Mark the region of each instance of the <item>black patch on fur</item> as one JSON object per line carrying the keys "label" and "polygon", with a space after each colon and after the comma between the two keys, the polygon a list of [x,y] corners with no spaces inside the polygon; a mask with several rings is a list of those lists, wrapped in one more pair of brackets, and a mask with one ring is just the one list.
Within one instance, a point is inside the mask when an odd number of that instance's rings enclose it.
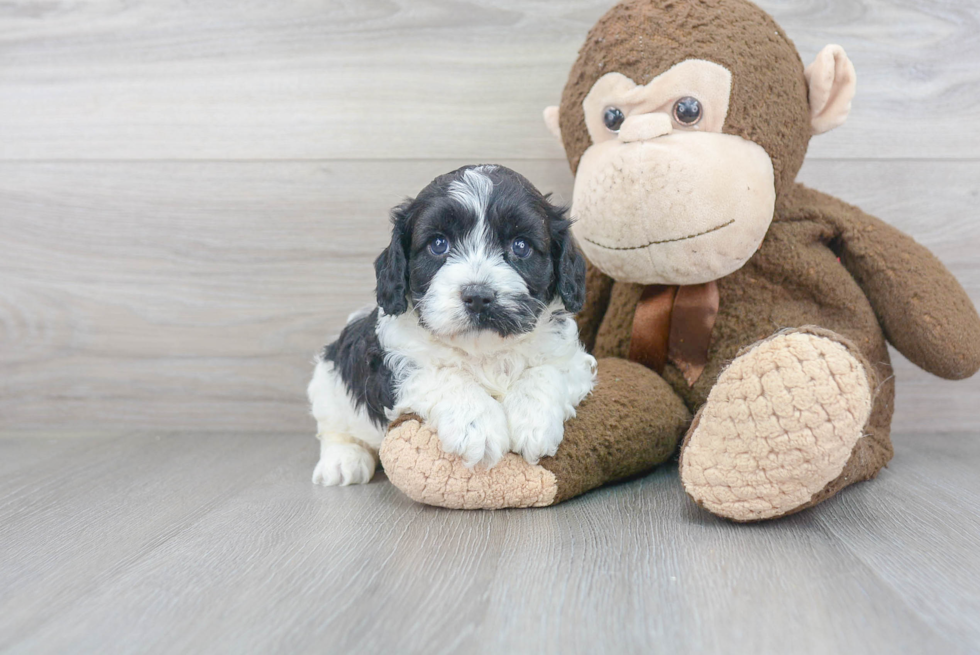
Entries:
{"label": "black patch on fur", "polygon": [[451,253],[466,238],[474,226],[477,218],[461,207],[459,203],[447,196],[451,180],[437,190],[431,183],[417,198],[411,218],[411,232],[409,248],[409,290],[413,303],[417,304],[428,290],[433,278],[447,260],[447,255],[440,256],[434,255],[427,248],[435,236],[442,236],[449,240]]}
{"label": "black patch on fur", "polygon": [[[568,209],[550,203],[550,195],[542,195],[526,178],[507,168],[501,167],[489,175],[494,182],[494,190],[488,210],[488,220],[510,265],[521,275],[528,287],[530,295],[544,306],[559,296],[569,313],[577,313],[584,306],[586,269],[584,259],[576,245],[570,231],[571,222],[567,217]],[[516,258],[511,251],[511,244],[516,237],[524,237],[533,248],[531,256],[525,259]]]}
{"label": "black patch on fur", "polygon": [[333,362],[356,408],[365,407],[372,422],[382,428],[389,423],[384,411],[394,406],[394,386],[392,373],[384,361],[384,353],[376,333],[376,326],[379,313],[377,307],[368,315],[349,323],[344,329],[337,340],[323,348],[322,360]]}
{"label": "black patch on fur", "polygon": [[552,257],[554,262],[556,283],[555,288],[567,310],[573,314],[578,313],[584,305],[586,296],[586,262],[575,243],[570,230],[571,222],[564,218],[564,211],[561,220],[554,220],[550,223],[552,231]]}
{"label": "black patch on fur", "polygon": [[409,236],[409,211],[414,201],[410,199],[392,209],[391,218],[393,228],[390,245],[375,259],[376,283],[376,295],[378,304],[388,315],[397,315],[407,311],[407,293],[409,277],[407,248]]}

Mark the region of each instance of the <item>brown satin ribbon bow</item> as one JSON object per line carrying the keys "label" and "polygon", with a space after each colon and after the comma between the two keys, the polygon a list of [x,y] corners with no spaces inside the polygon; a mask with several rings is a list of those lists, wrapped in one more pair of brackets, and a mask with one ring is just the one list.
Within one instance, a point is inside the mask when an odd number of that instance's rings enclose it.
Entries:
{"label": "brown satin ribbon bow", "polygon": [[703,284],[678,286],[674,285],[650,285],[645,288],[634,315],[629,355],[630,360],[640,363],[661,374],[668,361],[675,365],[682,373],[689,386],[694,384],[702,373],[706,365],[712,332],[719,308],[719,295],[716,281]]}

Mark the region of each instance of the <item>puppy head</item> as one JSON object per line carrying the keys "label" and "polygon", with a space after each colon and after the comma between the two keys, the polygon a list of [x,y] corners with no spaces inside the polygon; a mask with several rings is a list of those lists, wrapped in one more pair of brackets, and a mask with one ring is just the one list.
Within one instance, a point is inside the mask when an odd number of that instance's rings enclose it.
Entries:
{"label": "puppy head", "polygon": [[401,314],[414,306],[421,324],[437,336],[446,337],[487,329],[505,337],[531,331],[545,308],[558,299],[570,313],[580,311],[585,298],[585,263],[573,241],[565,209],[554,206],[524,178],[510,169],[498,166],[469,166],[436,178],[413,200],[409,200],[392,210],[393,233],[390,246],[375,260],[378,304],[386,314]]}

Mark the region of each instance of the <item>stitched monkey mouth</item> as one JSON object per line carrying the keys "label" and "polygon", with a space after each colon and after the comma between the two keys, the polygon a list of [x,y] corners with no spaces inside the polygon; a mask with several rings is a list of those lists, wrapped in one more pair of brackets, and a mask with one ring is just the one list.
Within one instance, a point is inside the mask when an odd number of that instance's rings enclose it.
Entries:
{"label": "stitched monkey mouth", "polygon": [[581,237],[586,241],[601,248],[609,250],[626,251],[643,249],[653,245],[677,242],[691,239],[711,233],[722,229],[734,223],[736,219],[732,219],[727,222],[698,233],[682,237],[660,240],[655,240],[643,245],[620,247],[608,246],[594,241],[585,237]]}

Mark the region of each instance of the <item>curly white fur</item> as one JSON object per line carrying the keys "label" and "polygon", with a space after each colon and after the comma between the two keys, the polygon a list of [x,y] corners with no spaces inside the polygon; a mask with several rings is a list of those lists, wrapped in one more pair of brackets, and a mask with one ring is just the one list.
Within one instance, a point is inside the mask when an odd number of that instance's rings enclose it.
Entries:
{"label": "curly white fur", "polygon": [[543,456],[554,454],[563,436],[563,422],[575,415],[575,408],[591,391],[595,378],[596,360],[582,348],[574,321],[556,301],[543,312],[533,330],[523,335],[503,338],[491,332],[473,332],[447,338],[436,337],[419,325],[416,313],[379,317],[378,335],[387,353],[386,362],[395,375],[397,401],[388,418],[411,412],[417,413],[439,433],[445,451],[459,454],[469,466],[480,462],[491,468],[506,452],[515,451],[534,464]]}

